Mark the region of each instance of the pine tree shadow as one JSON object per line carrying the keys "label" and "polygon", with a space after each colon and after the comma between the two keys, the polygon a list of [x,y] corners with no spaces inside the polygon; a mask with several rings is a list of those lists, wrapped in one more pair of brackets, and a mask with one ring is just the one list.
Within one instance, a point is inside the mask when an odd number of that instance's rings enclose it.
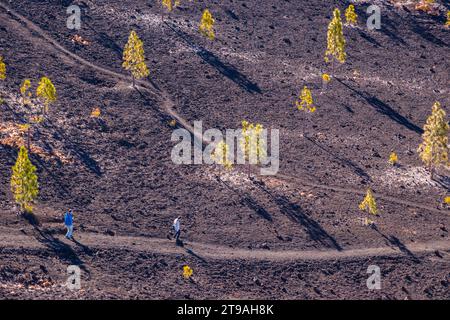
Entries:
{"label": "pine tree shadow", "polygon": [[329,248],[333,248],[341,252],[343,249],[339,244],[335,238],[329,234],[326,230],[322,228],[320,224],[306,214],[299,205],[291,202],[283,195],[279,195],[276,193],[271,191],[264,186],[263,183],[255,180],[254,184],[264,192],[277,204],[280,209],[280,211],[293,221],[301,225],[310,238],[314,241],[321,244],[323,246]]}
{"label": "pine tree shadow", "polygon": [[43,126],[51,130],[59,136],[61,141],[64,143],[64,147],[69,150],[69,152],[76,156],[89,170],[98,176],[102,175],[101,169],[97,162],[77,143],[71,140],[65,132],[57,126],[55,126],[51,120],[47,118],[44,123]]}
{"label": "pine tree shadow", "polygon": [[223,180],[219,179],[220,182],[226,187],[230,190],[235,193],[240,197],[241,201],[241,203],[251,209],[257,214],[261,217],[268,221],[272,222],[273,221],[272,217],[269,212],[254,199],[249,193],[245,192],[243,192],[234,188]]}
{"label": "pine tree shadow", "polygon": [[71,247],[71,246],[63,242],[57,238],[53,236],[52,232],[47,230],[43,230],[36,225],[32,225],[37,233],[35,235],[35,239],[53,252],[60,260],[69,265],[76,265],[79,267],[89,275],[90,273],[84,264],[84,262],[80,259],[75,251]]}
{"label": "pine tree shadow", "polygon": [[394,248],[398,248],[400,251],[408,256],[416,263],[420,263],[420,259],[412,252],[408,249],[406,245],[401,242],[397,237],[393,236],[387,236],[380,231],[376,225],[372,225],[372,229],[373,229],[387,241],[390,246]]}
{"label": "pine tree shadow", "polygon": [[250,93],[257,93],[261,95],[262,91],[257,84],[249,80],[245,75],[238,71],[235,67],[230,64],[223,62],[215,55],[202,46],[195,44],[191,37],[180,29],[174,25],[166,21],[164,23],[179,37],[186,42],[201,59],[216,69],[216,70],[239,86],[246,91]]}
{"label": "pine tree shadow", "polygon": [[340,79],[336,77],[336,80],[357,95],[371,106],[378,112],[388,117],[392,120],[412,131],[413,131],[419,134],[423,134],[423,130],[419,127],[393,109],[392,107],[375,97],[371,95],[366,92],[361,92],[357,90],[349,85],[345,83]]}
{"label": "pine tree shadow", "polygon": [[305,139],[306,139],[322,150],[329,154],[337,161],[342,165],[343,165],[350,168],[354,171],[354,173],[367,182],[368,182],[372,181],[371,177],[360,167],[352,161],[337,154],[330,149],[320,144],[311,137],[309,137],[305,135]]}

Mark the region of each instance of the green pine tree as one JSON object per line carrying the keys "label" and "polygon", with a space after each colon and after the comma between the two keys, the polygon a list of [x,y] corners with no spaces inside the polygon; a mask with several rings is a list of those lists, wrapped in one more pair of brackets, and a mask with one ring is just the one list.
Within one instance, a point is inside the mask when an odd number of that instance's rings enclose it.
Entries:
{"label": "green pine tree", "polygon": [[32,213],[33,207],[32,205],[36,198],[39,192],[38,178],[36,174],[36,168],[29,159],[27,150],[23,145],[19,151],[16,163],[12,168],[12,174],[10,183],[12,192],[16,202],[20,207],[21,211],[27,213]]}

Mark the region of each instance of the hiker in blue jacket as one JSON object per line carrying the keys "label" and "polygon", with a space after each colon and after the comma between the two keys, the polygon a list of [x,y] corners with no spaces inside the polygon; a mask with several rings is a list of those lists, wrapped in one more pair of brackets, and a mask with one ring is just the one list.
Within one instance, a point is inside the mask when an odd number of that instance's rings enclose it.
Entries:
{"label": "hiker in blue jacket", "polygon": [[73,214],[71,209],[69,209],[69,211],[65,213],[64,218],[64,223],[67,229],[67,233],[66,233],[65,237],[69,239],[72,239],[73,227]]}

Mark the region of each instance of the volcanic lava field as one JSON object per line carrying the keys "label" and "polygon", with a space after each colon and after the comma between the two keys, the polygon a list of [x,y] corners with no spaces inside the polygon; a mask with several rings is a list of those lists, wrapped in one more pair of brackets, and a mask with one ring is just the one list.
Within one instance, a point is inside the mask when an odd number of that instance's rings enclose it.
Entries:
{"label": "volcanic lava field", "polygon": [[[422,140],[423,127],[436,100],[447,110],[450,105],[450,29],[444,26],[449,4],[437,0],[438,14],[430,14],[388,1],[206,0],[184,1],[169,14],[157,0],[46,0],[0,0],[0,53],[7,67],[6,79],[0,82],[0,299],[450,299],[450,208],[443,200],[449,195],[450,177],[448,168],[439,168],[433,180],[416,152]],[[253,165],[249,179],[246,165],[236,165],[228,172],[207,164],[177,165],[171,159],[173,131],[202,121],[203,129],[239,129],[243,120],[279,130],[279,169],[276,175],[260,176],[258,167]],[[26,111],[21,103],[19,88],[25,78],[37,83],[45,75],[52,80],[59,96],[33,132],[30,159],[37,169],[39,194],[33,209],[34,221],[17,214],[18,209],[10,189],[11,167],[15,164],[19,148],[17,124],[23,123]],[[344,26],[347,60],[333,67],[323,61],[327,43],[327,28],[335,8],[343,11],[353,2],[359,22],[357,26]],[[122,68],[123,49],[132,29],[142,38],[149,75],[132,88],[130,74]],[[379,213],[370,227],[362,223],[367,215],[358,208],[369,187],[373,190]],[[308,116],[294,105],[303,86],[310,87],[317,111]],[[215,18],[213,42],[197,31],[201,15],[207,7]],[[373,3],[381,7],[381,30],[368,30],[366,8]],[[69,290],[66,285],[68,265],[78,265],[81,270],[81,290]],[[371,290],[366,286],[368,266],[377,265],[381,272],[381,290]],[[66,24],[70,4],[81,7],[81,30],[70,30]],[[64,238],[63,214],[72,207],[75,225],[74,242]],[[170,234],[172,221],[180,215],[184,246],[177,246]],[[399,163],[395,167],[387,162],[392,151],[398,155]],[[187,265],[194,271],[190,279],[183,278],[183,267]],[[331,81],[323,88],[323,73],[331,74]],[[94,107],[101,109],[100,117],[91,117]],[[75,35],[83,37],[87,43],[73,41]]]}

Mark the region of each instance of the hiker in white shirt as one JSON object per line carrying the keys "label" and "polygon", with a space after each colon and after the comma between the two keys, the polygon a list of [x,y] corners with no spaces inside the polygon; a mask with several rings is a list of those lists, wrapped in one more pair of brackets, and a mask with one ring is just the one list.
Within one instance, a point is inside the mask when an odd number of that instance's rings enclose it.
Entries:
{"label": "hiker in white shirt", "polygon": [[179,241],[180,233],[180,218],[182,217],[178,216],[173,222],[173,228],[175,232],[175,237],[177,242]]}

